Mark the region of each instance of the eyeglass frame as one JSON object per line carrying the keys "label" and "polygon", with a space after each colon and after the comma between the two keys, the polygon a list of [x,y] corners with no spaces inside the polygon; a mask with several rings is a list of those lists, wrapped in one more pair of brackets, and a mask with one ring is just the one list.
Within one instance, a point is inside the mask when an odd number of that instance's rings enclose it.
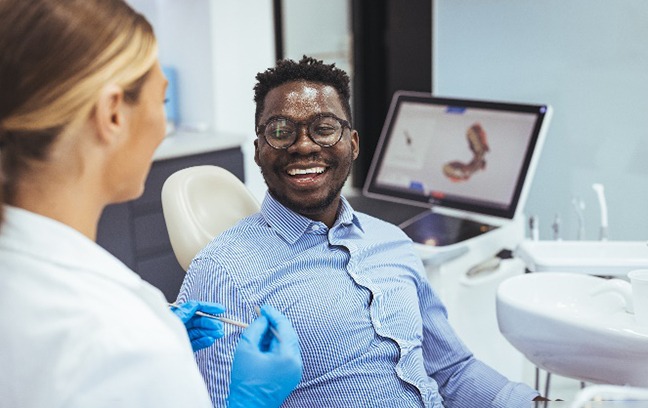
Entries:
{"label": "eyeglass frame", "polygon": [[[274,116],[270,118],[263,124],[258,125],[256,129],[257,136],[262,136],[268,145],[274,149],[279,150],[287,150],[297,142],[301,126],[305,126],[307,131],[307,135],[312,142],[323,148],[329,148],[335,146],[341,140],[344,133],[344,128],[352,129],[350,122],[331,113],[323,113],[313,116],[310,120],[298,122],[283,116]],[[293,123],[296,128],[295,137],[292,143],[284,147],[277,147],[269,142],[265,134],[265,129],[269,122],[276,120],[284,120]],[[317,120],[324,117],[329,117],[338,121],[342,127],[341,130],[340,135],[334,143],[330,144],[322,144],[318,142],[313,138],[309,129],[311,124]]]}

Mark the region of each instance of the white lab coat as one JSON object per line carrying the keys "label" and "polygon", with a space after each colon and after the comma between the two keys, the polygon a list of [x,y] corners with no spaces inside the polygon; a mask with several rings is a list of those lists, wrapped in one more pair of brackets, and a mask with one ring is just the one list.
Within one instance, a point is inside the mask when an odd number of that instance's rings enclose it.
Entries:
{"label": "white lab coat", "polygon": [[110,254],[75,230],[54,220],[17,208],[5,206],[5,222],[0,227],[0,407],[81,407],[85,408],[102,407],[212,407],[208,393],[195,363],[187,334],[181,321],[169,311],[162,293],[144,281]]}

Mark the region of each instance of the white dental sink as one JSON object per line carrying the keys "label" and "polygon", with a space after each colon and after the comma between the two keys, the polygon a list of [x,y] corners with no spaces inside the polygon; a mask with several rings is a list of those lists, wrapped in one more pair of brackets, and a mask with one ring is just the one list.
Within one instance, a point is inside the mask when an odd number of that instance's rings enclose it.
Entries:
{"label": "white dental sink", "polygon": [[648,269],[648,244],[644,241],[539,241],[525,240],[515,249],[515,256],[525,262],[529,271],[536,272],[555,271],[581,273],[605,276],[624,276],[633,269]]}
{"label": "white dental sink", "polygon": [[497,317],[500,331],[509,342],[537,366],[549,372],[583,381],[602,384],[625,385],[648,387],[648,326],[641,326],[636,323],[632,314],[626,312],[626,300],[614,291],[592,294],[603,285],[608,286],[612,283],[605,279],[585,274],[554,272],[530,273],[509,278],[500,284],[496,297]]}

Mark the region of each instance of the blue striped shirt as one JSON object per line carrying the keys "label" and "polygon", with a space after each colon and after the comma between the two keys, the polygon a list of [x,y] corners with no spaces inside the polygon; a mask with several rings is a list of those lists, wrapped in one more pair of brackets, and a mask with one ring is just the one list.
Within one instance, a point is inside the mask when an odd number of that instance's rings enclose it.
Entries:
{"label": "blue striped shirt", "polygon": [[[193,260],[180,291],[179,301],[194,299],[221,303],[227,307],[226,316],[247,322],[255,319],[254,305],[270,304],[282,311],[292,322],[299,335],[304,367],[302,381],[285,402],[283,407],[463,407],[467,408],[504,407],[529,407],[537,392],[525,385],[511,382],[475,358],[457,337],[448,322],[445,308],[427,281],[421,261],[414,251],[411,240],[396,226],[354,211],[343,197],[337,220],[332,228],[288,210],[267,193],[260,212],[246,218],[216,238]],[[211,347],[195,354],[216,408],[227,406],[228,385],[234,350],[240,334],[240,328],[226,325],[224,338]]]}

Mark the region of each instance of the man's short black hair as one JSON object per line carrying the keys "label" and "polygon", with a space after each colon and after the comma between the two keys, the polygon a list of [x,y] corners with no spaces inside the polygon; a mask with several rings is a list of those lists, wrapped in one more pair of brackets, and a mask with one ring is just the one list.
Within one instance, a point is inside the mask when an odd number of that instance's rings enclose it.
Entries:
{"label": "man's short black hair", "polygon": [[324,64],[324,62],[304,55],[302,59],[298,62],[289,59],[279,60],[274,68],[270,68],[263,72],[258,73],[256,77],[257,82],[254,88],[254,101],[256,102],[255,121],[255,126],[257,125],[261,114],[264,108],[265,98],[269,91],[285,83],[296,81],[306,81],[319,83],[330,86],[336,89],[339,95],[345,113],[349,122],[352,122],[350,103],[350,89],[349,85],[350,81],[348,74],[343,70],[336,67],[335,64]]}

